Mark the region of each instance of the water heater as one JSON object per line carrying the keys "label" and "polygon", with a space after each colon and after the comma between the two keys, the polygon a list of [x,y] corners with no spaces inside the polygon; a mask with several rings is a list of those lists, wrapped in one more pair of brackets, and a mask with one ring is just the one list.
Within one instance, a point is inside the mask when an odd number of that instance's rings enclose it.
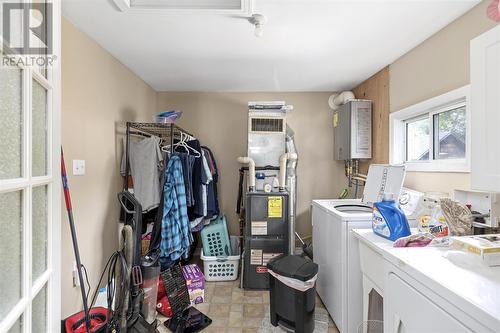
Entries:
{"label": "water heater", "polygon": [[334,136],[334,160],[368,159],[372,158],[372,102],[368,100],[352,100],[340,106],[333,114]]}

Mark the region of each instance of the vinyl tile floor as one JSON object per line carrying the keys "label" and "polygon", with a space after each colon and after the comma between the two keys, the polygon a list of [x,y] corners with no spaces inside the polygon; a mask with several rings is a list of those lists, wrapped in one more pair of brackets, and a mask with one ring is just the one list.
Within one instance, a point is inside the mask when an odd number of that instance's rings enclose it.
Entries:
{"label": "vinyl tile floor", "polygon": [[[202,331],[205,333],[215,332],[220,333],[255,333],[262,332],[262,325],[264,318],[269,318],[269,291],[251,291],[240,289],[239,284],[239,279],[235,281],[221,282],[206,282],[205,295],[205,302],[197,305],[196,308],[208,316],[213,320],[212,324]],[[163,322],[167,319],[161,315],[157,318],[161,321],[161,325],[157,328],[160,333],[169,333],[170,331],[164,327]],[[328,321],[328,333],[340,333],[329,316]],[[316,298],[316,309],[324,309],[324,305],[318,296]]]}

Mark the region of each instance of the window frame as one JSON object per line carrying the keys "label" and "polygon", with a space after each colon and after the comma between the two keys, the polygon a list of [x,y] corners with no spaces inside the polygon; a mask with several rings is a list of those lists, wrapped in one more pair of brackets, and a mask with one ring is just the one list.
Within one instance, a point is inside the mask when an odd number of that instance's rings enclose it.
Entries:
{"label": "window frame", "polygon": [[[465,86],[408,107],[390,114],[390,141],[389,148],[391,164],[405,164],[407,171],[426,172],[455,172],[466,173],[470,172],[470,149],[471,145],[470,140],[471,136],[470,129],[470,85]],[[455,159],[435,159],[434,153],[435,151],[436,129],[434,116],[463,106],[465,106],[466,118],[466,141],[465,158]],[[430,133],[429,144],[429,159],[422,161],[406,161],[407,155],[407,124],[412,121],[429,118]]]}

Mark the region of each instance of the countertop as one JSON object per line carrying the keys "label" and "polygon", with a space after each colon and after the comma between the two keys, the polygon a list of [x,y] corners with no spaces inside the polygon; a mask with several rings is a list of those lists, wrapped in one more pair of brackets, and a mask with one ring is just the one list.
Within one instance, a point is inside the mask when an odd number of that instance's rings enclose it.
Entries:
{"label": "countertop", "polygon": [[[448,254],[448,249],[435,247],[407,248],[394,248],[392,242],[374,234],[371,229],[356,229],[352,231],[358,239],[380,254],[388,261],[449,302],[487,327],[500,327],[500,266],[489,267],[476,260],[452,260],[443,256]],[[472,256],[472,254],[463,254],[467,256]]]}

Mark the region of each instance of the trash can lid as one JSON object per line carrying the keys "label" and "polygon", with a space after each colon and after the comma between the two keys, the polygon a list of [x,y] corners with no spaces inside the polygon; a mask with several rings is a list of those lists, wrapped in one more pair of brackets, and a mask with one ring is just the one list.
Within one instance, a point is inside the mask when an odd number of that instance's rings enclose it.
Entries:
{"label": "trash can lid", "polygon": [[267,267],[276,273],[282,276],[296,279],[302,281],[306,281],[314,277],[318,272],[318,265],[310,260],[301,256],[295,255],[283,255],[274,258],[268,262]]}

